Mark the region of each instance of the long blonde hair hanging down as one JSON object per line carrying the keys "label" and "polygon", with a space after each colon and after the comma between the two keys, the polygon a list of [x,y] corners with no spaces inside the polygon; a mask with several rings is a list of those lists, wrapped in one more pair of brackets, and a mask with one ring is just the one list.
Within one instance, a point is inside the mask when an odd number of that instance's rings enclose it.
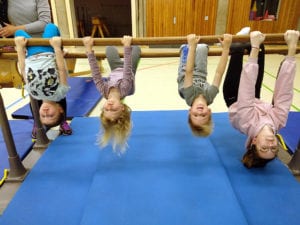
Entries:
{"label": "long blonde hair hanging down", "polygon": [[127,140],[131,132],[132,127],[131,118],[131,108],[127,105],[123,103],[124,107],[124,109],[121,114],[119,118],[113,121],[110,120],[105,117],[104,116],[103,112],[101,113],[100,118],[102,126],[102,130],[99,133],[98,139],[97,142],[101,148],[106,147],[110,141],[112,143],[112,147],[114,151],[120,153],[124,153],[128,147]]}

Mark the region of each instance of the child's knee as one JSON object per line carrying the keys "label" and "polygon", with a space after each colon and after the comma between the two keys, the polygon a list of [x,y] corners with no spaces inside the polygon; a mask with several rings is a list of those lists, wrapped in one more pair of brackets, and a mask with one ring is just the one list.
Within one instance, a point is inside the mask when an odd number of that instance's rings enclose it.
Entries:
{"label": "child's knee", "polygon": [[186,44],[182,44],[180,47],[180,52],[183,52],[181,51],[186,50],[187,52],[188,48],[188,45]]}
{"label": "child's knee", "polygon": [[208,45],[206,44],[197,44],[196,52],[202,54],[206,54],[207,56],[208,52]]}
{"label": "child's knee", "polygon": [[17,30],[14,35],[16,37],[21,37],[30,38],[31,37],[26,31],[22,30]]}
{"label": "child's knee", "polygon": [[185,45],[181,45],[180,49],[181,63],[181,64],[185,65],[187,60],[188,51],[189,51],[188,45],[184,44]]}
{"label": "child's knee", "polygon": [[47,29],[52,30],[58,30],[58,28],[55,24],[51,23],[48,23],[48,25],[47,23],[44,29],[45,30],[49,30]]}
{"label": "child's knee", "polygon": [[116,54],[117,53],[118,55],[118,51],[117,51],[116,47],[112,46],[106,46],[105,50],[106,54],[106,56],[112,54]]}
{"label": "child's knee", "polygon": [[60,32],[58,28],[55,24],[51,23],[50,23],[46,24],[46,25],[44,29],[43,38],[50,38],[56,36],[60,36]]}
{"label": "child's knee", "polygon": [[141,54],[141,50],[140,46],[138,46],[134,45],[136,46],[132,46],[132,50],[135,54],[140,55]]}

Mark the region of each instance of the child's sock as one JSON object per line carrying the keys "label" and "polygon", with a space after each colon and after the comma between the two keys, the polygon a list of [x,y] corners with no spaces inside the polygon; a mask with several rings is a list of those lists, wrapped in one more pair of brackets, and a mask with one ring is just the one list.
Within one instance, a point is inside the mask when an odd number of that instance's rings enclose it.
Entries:
{"label": "child's sock", "polygon": [[236,35],[248,35],[250,32],[250,27],[245,27],[241,29]]}

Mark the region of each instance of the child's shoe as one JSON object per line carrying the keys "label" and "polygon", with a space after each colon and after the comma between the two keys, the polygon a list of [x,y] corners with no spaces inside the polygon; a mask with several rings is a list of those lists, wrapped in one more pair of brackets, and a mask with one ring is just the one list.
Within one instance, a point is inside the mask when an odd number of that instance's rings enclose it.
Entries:
{"label": "child's shoe", "polygon": [[236,35],[249,35],[250,31],[250,27],[245,27],[241,29]]}
{"label": "child's shoe", "polygon": [[60,129],[59,127],[60,134],[65,135],[70,135],[72,134],[72,130],[68,123],[65,121],[60,124]]}

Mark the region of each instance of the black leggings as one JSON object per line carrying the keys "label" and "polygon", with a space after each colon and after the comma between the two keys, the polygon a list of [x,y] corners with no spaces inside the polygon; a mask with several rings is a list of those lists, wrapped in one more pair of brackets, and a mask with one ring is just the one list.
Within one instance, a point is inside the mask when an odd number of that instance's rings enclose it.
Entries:
{"label": "black leggings", "polygon": [[[237,101],[238,97],[238,93],[239,85],[241,74],[243,67],[243,60],[244,52],[246,49],[249,55],[251,48],[251,43],[233,43],[230,48],[230,52],[231,56],[223,86],[223,94],[225,102],[228,108],[232,104]],[[258,57],[258,63],[259,67],[258,71],[258,75],[255,87],[255,97],[260,99],[260,92],[263,79],[264,72],[265,54],[265,50],[264,45],[260,45],[260,51]]]}

